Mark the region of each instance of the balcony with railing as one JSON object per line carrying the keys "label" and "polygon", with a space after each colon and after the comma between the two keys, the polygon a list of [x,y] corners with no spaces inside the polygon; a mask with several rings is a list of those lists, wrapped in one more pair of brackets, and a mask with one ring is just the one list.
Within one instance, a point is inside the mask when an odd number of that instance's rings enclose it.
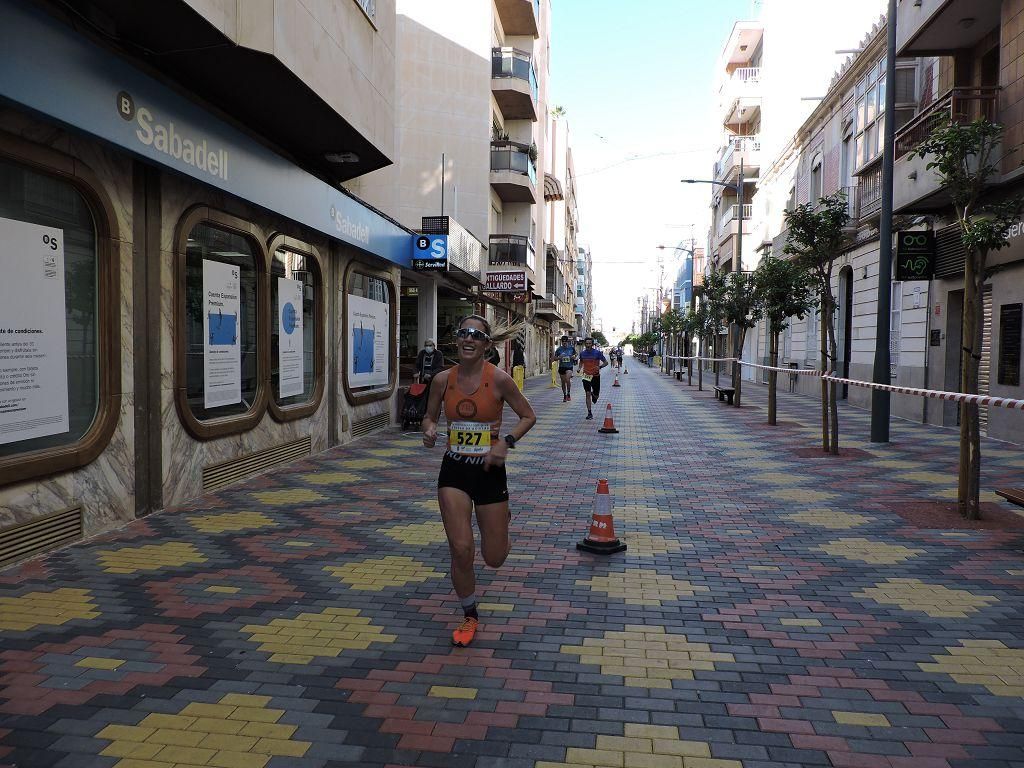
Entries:
{"label": "balcony with railing", "polygon": [[501,141],[496,140],[491,142],[490,159],[490,183],[501,200],[508,202],[524,202],[533,204],[537,203],[537,174],[535,161],[531,156],[537,150],[529,145],[505,140]]}
{"label": "balcony with railing", "polygon": [[536,270],[536,258],[534,245],[530,238],[524,235],[499,234],[490,236],[488,261],[491,266],[514,267],[524,267],[532,271]]}
{"label": "balcony with railing", "polygon": [[[942,189],[938,175],[927,167],[931,158],[918,155],[914,152],[936,127],[950,122],[967,123],[983,118],[995,123],[998,116],[999,87],[958,87],[952,89],[903,126],[896,136],[896,163],[894,175],[894,211],[898,213],[925,212],[941,209],[950,204],[949,195]],[[990,161],[998,164],[1002,149],[997,147]]]}
{"label": "balcony with railing", "polygon": [[508,36],[526,36],[537,38],[539,34],[540,0],[495,0],[496,9],[504,33]]}
{"label": "balcony with railing", "polygon": [[[726,206],[721,216],[718,229],[720,239],[738,234],[738,229],[740,214],[740,205],[734,204]],[[745,230],[749,231],[748,225],[751,221],[753,213],[753,204],[743,204],[742,211]]]}
{"label": "balcony with railing", "polygon": [[951,54],[957,50],[971,50],[994,29],[998,28],[1001,18],[1001,0],[901,0],[897,10],[897,53],[900,58]]}
{"label": "balcony with railing", "polygon": [[744,178],[749,179],[758,177],[761,160],[761,145],[759,136],[735,136],[730,138],[714,168],[714,180],[730,183],[738,180],[740,164],[743,164]]}
{"label": "balcony with railing", "polygon": [[539,87],[531,53],[508,47],[492,49],[492,74],[491,89],[497,103],[506,119],[526,119],[534,121],[538,120],[537,103]]}
{"label": "balcony with railing", "polygon": [[743,67],[734,70],[723,83],[720,90],[720,99],[723,109],[724,125],[750,124],[760,113],[761,88],[762,67]]}

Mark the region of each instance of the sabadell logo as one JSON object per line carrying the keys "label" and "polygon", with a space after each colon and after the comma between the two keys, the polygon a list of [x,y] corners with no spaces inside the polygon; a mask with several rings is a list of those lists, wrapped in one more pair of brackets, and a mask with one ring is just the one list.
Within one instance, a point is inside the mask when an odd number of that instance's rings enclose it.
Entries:
{"label": "sabadell logo", "polygon": [[336,230],[340,233],[365,244],[369,244],[370,240],[370,231],[368,225],[355,222],[345,216],[332,205],[330,209],[330,217],[334,222]]}
{"label": "sabadell logo", "polygon": [[122,91],[117,94],[117,107],[119,115],[125,120],[136,124],[135,136],[140,143],[206,173],[226,181],[228,177],[229,156],[227,150],[209,147],[206,139],[198,140],[180,132],[173,120],[165,123],[157,119],[151,110],[143,106],[137,106],[129,93]]}

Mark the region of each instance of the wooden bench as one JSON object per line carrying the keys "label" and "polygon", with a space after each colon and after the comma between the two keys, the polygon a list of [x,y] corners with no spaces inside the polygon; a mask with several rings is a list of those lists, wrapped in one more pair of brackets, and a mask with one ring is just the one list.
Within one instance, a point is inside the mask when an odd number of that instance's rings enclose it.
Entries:
{"label": "wooden bench", "polygon": [[1015,504],[1024,507],[1024,488],[1006,488],[1002,489],[997,489],[996,494]]}
{"label": "wooden bench", "polygon": [[727,401],[729,405],[733,405],[733,397],[735,393],[735,388],[731,387],[716,387],[714,389],[716,396],[719,401]]}

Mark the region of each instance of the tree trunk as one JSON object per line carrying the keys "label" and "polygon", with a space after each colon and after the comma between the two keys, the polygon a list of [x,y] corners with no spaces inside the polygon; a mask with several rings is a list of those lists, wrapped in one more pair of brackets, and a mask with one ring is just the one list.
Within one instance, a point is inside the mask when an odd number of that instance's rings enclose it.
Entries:
{"label": "tree trunk", "polygon": [[[981,299],[981,276],[978,261],[979,254],[974,251],[967,253],[965,260],[964,299],[962,325],[962,352],[961,391],[968,394],[978,394],[978,365],[980,360],[983,313],[983,305]],[[973,520],[980,518],[980,455],[980,435],[979,410],[976,402],[961,404],[961,432],[958,500],[959,511],[965,518]]]}
{"label": "tree trunk", "polygon": [[[687,359],[685,362],[687,373],[687,382],[688,386],[692,386],[692,382],[693,360]],[[689,333],[687,333],[684,340],[685,350],[685,354],[687,358],[691,357],[692,339]]]}
{"label": "tree trunk", "polygon": [[714,374],[714,386],[716,387],[720,386],[720,373],[719,364],[716,360],[720,357],[719,349],[721,345],[720,340],[721,336],[716,333],[714,337],[713,344],[714,351],[712,355],[716,362],[712,362]]}
{"label": "tree trunk", "polygon": [[[776,419],[777,401],[777,390],[778,372],[774,370],[770,370],[768,384],[768,424],[773,426],[777,423]],[[769,365],[773,368],[778,366],[779,331],[773,322],[770,331],[770,356]]]}

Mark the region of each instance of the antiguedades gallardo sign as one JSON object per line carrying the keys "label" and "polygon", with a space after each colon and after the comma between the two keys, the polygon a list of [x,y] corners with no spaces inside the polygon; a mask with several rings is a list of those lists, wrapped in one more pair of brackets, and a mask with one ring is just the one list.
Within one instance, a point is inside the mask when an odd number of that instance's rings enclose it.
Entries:
{"label": "antiguedades gallardo sign", "polygon": [[495,292],[514,292],[519,293],[527,291],[527,279],[525,271],[514,271],[498,271],[488,273],[486,277],[486,285],[485,290]]}

